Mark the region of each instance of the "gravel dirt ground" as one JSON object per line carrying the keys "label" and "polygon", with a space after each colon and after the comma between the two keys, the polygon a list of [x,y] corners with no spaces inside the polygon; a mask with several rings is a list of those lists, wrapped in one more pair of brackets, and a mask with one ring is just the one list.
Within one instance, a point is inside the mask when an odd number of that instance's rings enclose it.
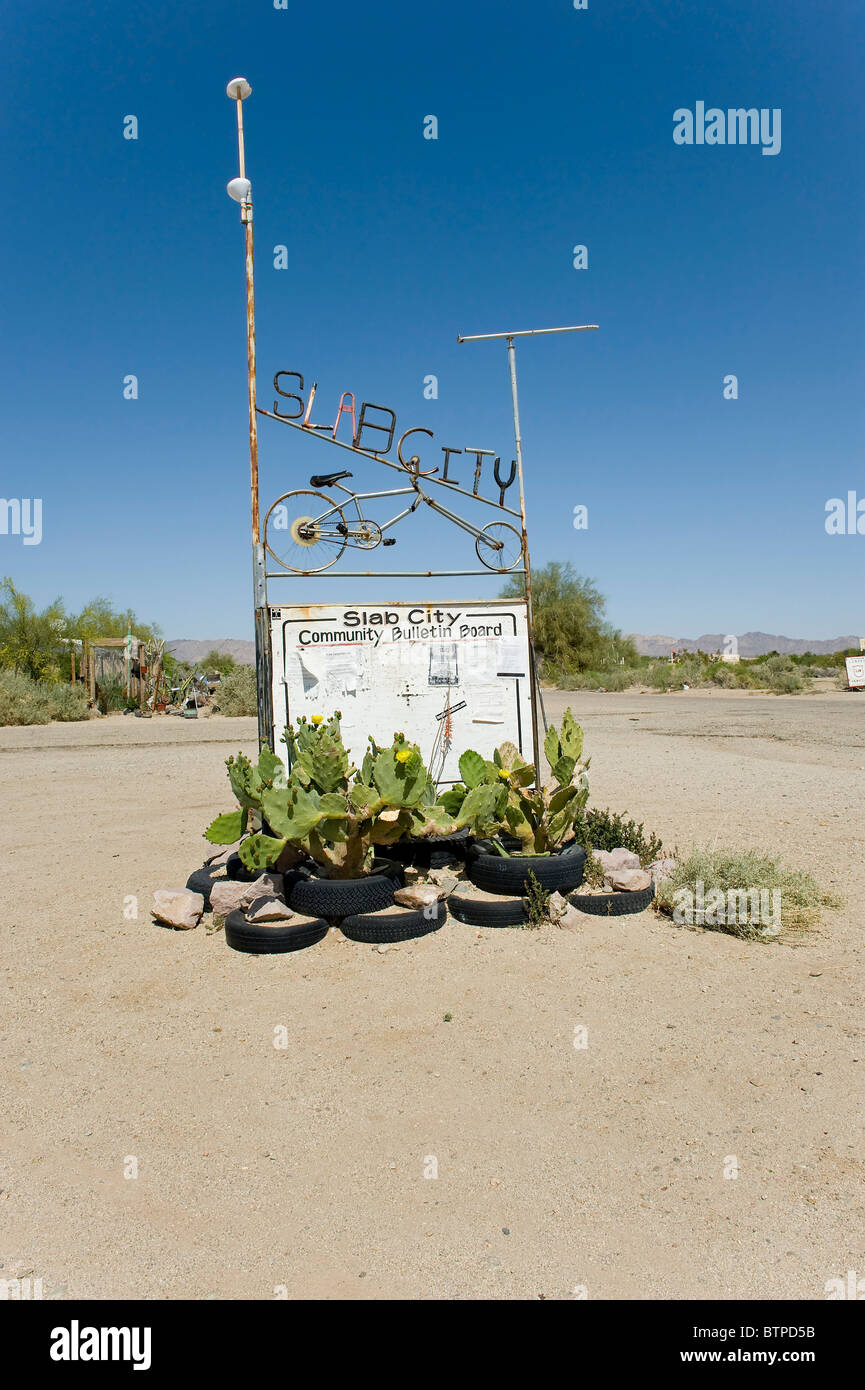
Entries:
{"label": "gravel dirt ground", "polygon": [[[182,885],[204,856],[203,825],[230,802],[222,762],[229,752],[256,746],[253,720],[108,718],[84,724],[0,730],[4,820],[2,1042],[5,1075],[0,1163],[0,1277],[41,1276],[47,1298],[356,1299],[573,1298],[583,1288],[592,1299],[824,1298],[825,1281],[865,1267],[863,946],[865,698],[837,693],[775,698],[738,693],[546,695],[551,716],[570,702],[586,731],[593,804],[629,811],[672,846],[705,841],[770,848],[843,894],[848,904],[800,947],[749,944],[714,932],[685,931],[652,914],[586,922],[581,931],[478,930],[449,920],[441,932],[387,951],[344,941],[338,932],[295,956],[252,957],[227,950],[222,933],[174,932],[150,922],[152,890]],[[588,1047],[574,1048],[576,1026],[588,1029]],[[740,1176],[723,1177],[734,1156]]]}

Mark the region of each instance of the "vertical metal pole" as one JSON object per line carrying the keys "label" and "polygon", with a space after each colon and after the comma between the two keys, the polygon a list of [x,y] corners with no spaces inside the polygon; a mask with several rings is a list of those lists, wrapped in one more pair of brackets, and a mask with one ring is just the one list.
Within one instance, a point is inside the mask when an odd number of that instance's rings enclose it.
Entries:
{"label": "vertical metal pole", "polygon": [[[253,547],[260,542],[259,493],[256,399],[255,311],[254,306],[253,229],[252,196],[251,191],[241,203],[241,219],[245,227],[248,382],[250,468],[252,540]],[[242,108],[243,98],[238,95],[236,102],[239,166],[240,177],[245,178],[245,155]]]}
{"label": "vertical metal pole", "polygon": [[[241,219],[245,229],[249,436],[252,550],[254,589],[257,703],[259,746],[273,746],[272,694],[270,677],[272,661],[268,620],[264,553],[260,525],[258,447],[256,401],[256,374],[252,190],[241,201]],[[242,104],[251,89],[241,78],[228,86],[235,88],[240,179],[246,179]]]}
{"label": "vertical metal pole", "polygon": [[518,473],[523,559],[525,574],[525,585],[530,663],[530,691],[533,732],[533,757],[538,785],[543,781],[543,772],[540,761],[540,748],[538,728],[538,676],[536,665],[534,642],[532,584],[530,561],[527,536],[521,437],[518,400],[514,342],[512,336],[506,337],[512,398],[517,469]]}

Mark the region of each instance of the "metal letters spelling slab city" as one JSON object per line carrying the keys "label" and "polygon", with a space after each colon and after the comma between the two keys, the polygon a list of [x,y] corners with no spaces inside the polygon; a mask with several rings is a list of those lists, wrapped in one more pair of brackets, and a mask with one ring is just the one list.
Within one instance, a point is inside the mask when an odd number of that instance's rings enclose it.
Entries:
{"label": "metal letters spelling slab city", "polygon": [[[500,471],[501,459],[491,450],[440,446],[444,456],[440,478],[438,466],[421,472],[419,456],[404,457],[403,446],[409,436],[420,434],[433,438],[433,431],[424,427],[413,427],[402,433],[397,444],[397,464],[385,457],[391,450],[396,432],[396,414],[390,408],[367,402],[361,404],[356,426],[352,430],[351,443],[338,439],[337,434],[343,415],[350,416],[354,424],[354,397],[350,411],[343,403],[351,393],[341,394],[334,424],[316,424],[310,419],[318,383],[313,383],[306,399],[303,374],[295,371],[280,370],[273,378],[274,390],[284,401],[296,401],[297,409],[290,411],[280,408],[280,401],[274,401],[273,412],[256,407],[259,414],[291,425],[371,460],[412,473],[518,516],[520,512],[505,506],[505,494],[516,479],[516,461],[511,461],[509,474],[505,478]],[[460,480],[450,476],[451,460],[456,455],[475,458],[474,477],[471,491],[461,485]],[[499,490],[498,502],[479,495],[484,458],[493,458],[493,478]],[[282,389],[280,378],[295,379],[299,389],[294,392]],[[370,418],[371,412],[380,412],[379,419]]]}

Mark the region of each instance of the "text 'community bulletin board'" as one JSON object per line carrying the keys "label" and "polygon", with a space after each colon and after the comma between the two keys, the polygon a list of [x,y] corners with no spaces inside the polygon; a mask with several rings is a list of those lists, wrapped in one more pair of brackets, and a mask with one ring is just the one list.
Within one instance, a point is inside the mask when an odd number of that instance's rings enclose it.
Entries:
{"label": "text 'community bulletin board'", "polygon": [[502,601],[291,606],[270,608],[273,669],[274,751],[285,759],[287,750],[281,740],[284,727],[300,717],[342,712],[342,735],[354,762],[359,765],[371,733],[380,744],[389,744],[396,730],[417,743],[437,782],[459,780],[458,757],[468,747],[488,758],[502,741],[512,741],[529,762],[532,758],[531,676],[525,600]]}

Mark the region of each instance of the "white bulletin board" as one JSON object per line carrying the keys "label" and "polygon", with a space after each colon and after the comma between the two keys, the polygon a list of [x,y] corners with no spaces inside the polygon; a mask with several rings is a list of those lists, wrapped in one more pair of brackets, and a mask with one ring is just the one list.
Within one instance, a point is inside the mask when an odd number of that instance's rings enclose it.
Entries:
{"label": "white bulletin board", "polygon": [[[285,760],[287,751],[281,740],[285,725],[299,717],[341,711],[343,739],[356,765],[363,758],[369,733],[381,744],[389,744],[396,730],[416,743],[440,784],[459,780],[458,757],[468,747],[488,758],[502,741],[512,741],[528,761],[532,760],[531,678],[525,600],[502,601],[455,601],[375,604],[340,604],[270,607],[273,674],[274,751]],[[443,723],[451,735],[447,750]]]}
{"label": "white bulletin board", "polygon": [[859,657],[846,658],[845,662],[849,688],[858,688],[865,687],[865,656]]}

